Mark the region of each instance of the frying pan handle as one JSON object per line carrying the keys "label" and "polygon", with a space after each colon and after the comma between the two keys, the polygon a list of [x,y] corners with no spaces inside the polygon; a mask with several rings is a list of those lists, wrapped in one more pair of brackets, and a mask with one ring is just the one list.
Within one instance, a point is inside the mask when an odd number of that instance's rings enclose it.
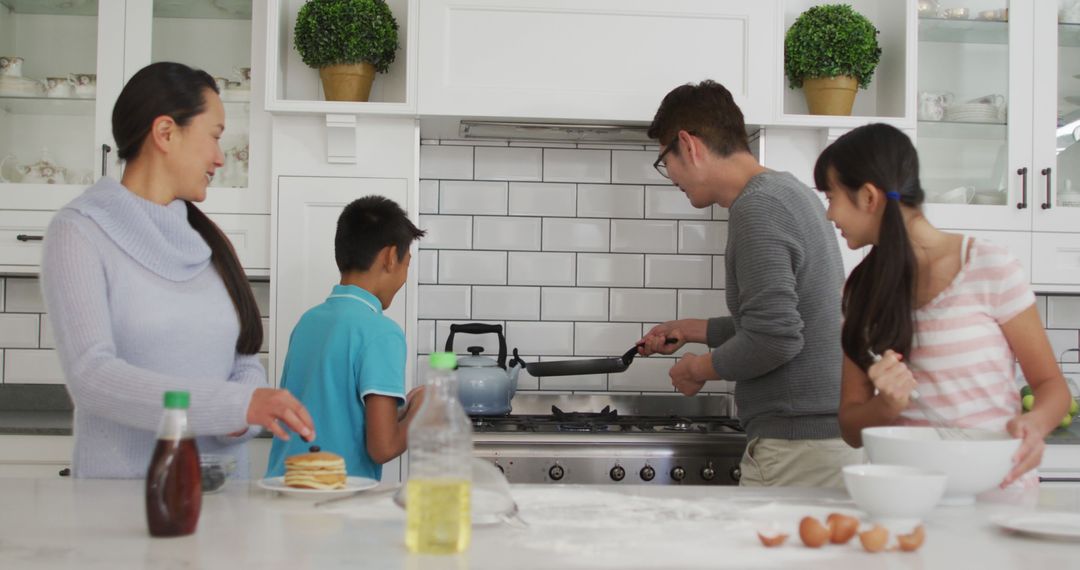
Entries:
{"label": "frying pan handle", "polygon": [[449,352],[453,352],[453,340],[456,333],[473,334],[486,334],[493,333],[497,335],[499,340],[499,354],[497,359],[497,363],[500,368],[506,369],[506,364],[507,348],[502,325],[498,324],[472,323],[467,323],[463,324],[450,324],[450,331],[445,346],[445,351]]}

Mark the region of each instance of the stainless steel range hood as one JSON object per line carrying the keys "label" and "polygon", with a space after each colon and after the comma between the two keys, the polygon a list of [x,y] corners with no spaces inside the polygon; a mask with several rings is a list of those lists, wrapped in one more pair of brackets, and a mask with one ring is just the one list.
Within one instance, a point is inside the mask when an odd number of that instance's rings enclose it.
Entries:
{"label": "stainless steel range hood", "polygon": [[461,120],[458,135],[463,139],[532,140],[543,141],[631,143],[646,144],[656,143],[646,135],[647,126],[632,126],[589,124],[563,124],[496,121]]}

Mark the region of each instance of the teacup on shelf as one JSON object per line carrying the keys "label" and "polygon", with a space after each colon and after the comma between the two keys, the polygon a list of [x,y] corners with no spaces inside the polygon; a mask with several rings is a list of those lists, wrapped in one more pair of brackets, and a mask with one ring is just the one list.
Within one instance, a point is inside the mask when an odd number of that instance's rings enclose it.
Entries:
{"label": "teacup on shelf", "polygon": [[49,97],[63,98],[72,96],[75,83],[71,76],[65,77],[49,77],[44,80],[44,87],[46,96]]}
{"label": "teacup on shelf", "polygon": [[[28,165],[19,164],[15,155],[11,154],[4,157],[0,162],[0,182],[6,183],[13,182],[28,184],[62,184],[67,183],[67,169],[52,163],[47,150],[43,150],[42,155],[38,162]],[[3,173],[5,172],[4,168],[11,159],[14,159],[11,167],[19,178],[14,180],[6,178]]]}
{"label": "teacup on shelf", "polygon": [[21,67],[24,61],[24,58],[17,56],[0,56],[0,76],[21,77]]}
{"label": "teacup on shelf", "polygon": [[969,19],[969,12],[968,8],[964,7],[957,7],[955,8],[947,8],[942,11],[943,17],[947,19]]}
{"label": "teacup on shelf", "polygon": [[93,97],[96,93],[96,74],[82,73],[74,73],[69,75],[72,81],[74,95],[81,97]]}

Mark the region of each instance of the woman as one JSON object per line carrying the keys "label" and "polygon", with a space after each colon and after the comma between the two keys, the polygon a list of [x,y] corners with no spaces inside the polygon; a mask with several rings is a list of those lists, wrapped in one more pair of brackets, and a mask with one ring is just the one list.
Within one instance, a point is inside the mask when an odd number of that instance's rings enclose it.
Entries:
{"label": "woman", "polygon": [[[920,210],[925,194],[920,185],[917,153],[909,138],[896,128],[881,123],[856,128],[828,146],[815,163],[815,183],[828,199],[827,217],[838,227],[852,250],[871,244],[874,248],[852,272],[844,286],[842,344],[845,355],[839,416],[843,438],[854,447],[862,446],[861,429],[881,425],[927,425],[927,420],[910,400],[913,389],[955,426],[1004,430],[1022,440],[1011,471],[1001,483],[1004,488],[1041,463],[1045,436],[1057,426],[1067,410],[1069,394],[1034,304],[1035,299],[1017,260],[1003,247],[959,234],[942,232],[931,225]],[[1014,377],[1014,363],[1017,359],[1035,395],[1035,409],[1024,415]],[[1026,486],[1038,483],[1033,472],[1023,479]]]}
{"label": "woman", "polygon": [[204,200],[215,170],[224,165],[219,143],[224,127],[224,110],[212,76],[179,63],[154,63],[135,74],[120,93],[112,113],[113,135],[126,166],[121,182],[105,177],[58,212],[47,230],[42,267],[42,287],[64,373],[75,405],[73,474],[78,477],[144,478],[152,454],[165,390],[188,390],[191,394],[190,425],[202,453],[229,454],[238,459],[238,476],[246,477],[248,465],[245,442],[263,425],[284,439],[289,439],[278,419],[307,440],[314,437],[311,419],[304,407],[285,391],[265,388],[266,374],[256,355],[262,342],[261,324],[255,299],[231,244],[217,226],[192,203]]}

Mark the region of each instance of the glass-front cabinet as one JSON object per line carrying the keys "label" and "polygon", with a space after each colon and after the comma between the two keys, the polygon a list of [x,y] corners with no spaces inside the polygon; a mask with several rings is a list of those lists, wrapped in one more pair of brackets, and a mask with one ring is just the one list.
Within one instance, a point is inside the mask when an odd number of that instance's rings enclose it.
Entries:
{"label": "glass-front cabinet", "polygon": [[973,232],[1005,232],[987,236],[1010,246],[1027,266],[1037,290],[1080,292],[1080,144],[1080,0],[919,0],[918,126],[917,137],[923,185],[927,192],[926,212],[935,225]]}

